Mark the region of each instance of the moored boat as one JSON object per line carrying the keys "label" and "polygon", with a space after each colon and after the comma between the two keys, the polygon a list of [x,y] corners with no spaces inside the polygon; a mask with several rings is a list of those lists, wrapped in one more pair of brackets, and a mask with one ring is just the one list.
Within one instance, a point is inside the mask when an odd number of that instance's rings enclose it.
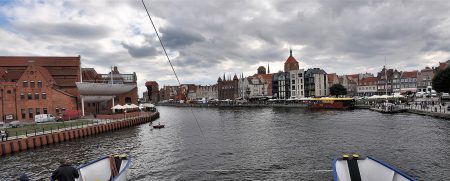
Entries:
{"label": "moored boat", "polygon": [[358,154],[353,154],[351,158],[347,155],[343,155],[342,159],[335,159],[333,162],[333,175],[334,181],[390,181],[413,181],[416,180],[409,176],[392,166],[391,166],[384,162],[369,156],[365,158],[361,158]]}
{"label": "moored boat", "polygon": [[123,154],[124,155],[116,155],[104,156],[80,166],[78,169],[80,176],[76,181],[89,181],[93,180],[98,181],[127,181],[127,172],[130,166],[131,162],[131,158],[127,155]]}
{"label": "moored boat", "polygon": [[308,100],[310,101],[309,108],[320,109],[351,109],[355,107],[355,100],[352,98],[338,98],[325,97],[321,98],[312,98]]}

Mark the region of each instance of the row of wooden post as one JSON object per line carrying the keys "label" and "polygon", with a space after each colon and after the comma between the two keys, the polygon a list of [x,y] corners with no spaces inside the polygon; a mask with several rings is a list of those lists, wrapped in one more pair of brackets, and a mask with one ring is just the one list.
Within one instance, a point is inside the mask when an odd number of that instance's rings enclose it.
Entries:
{"label": "row of wooden post", "polygon": [[82,138],[102,133],[133,126],[145,123],[151,122],[159,117],[159,112],[157,112],[147,117],[131,118],[123,121],[113,122],[108,123],[104,124],[93,125],[88,127],[80,128],[70,130],[66,130],[39,135],[35,135],[33,136],[6,141],[0,143],[0,155],[7,155],[9,154],[32,149],[47,145],[59,143],[63,142]]}

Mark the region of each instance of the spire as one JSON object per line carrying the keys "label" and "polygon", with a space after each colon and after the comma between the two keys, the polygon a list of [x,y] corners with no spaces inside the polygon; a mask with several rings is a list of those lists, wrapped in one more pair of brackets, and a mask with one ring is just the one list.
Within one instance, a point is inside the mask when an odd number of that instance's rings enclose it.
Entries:
{"label": "spire", "polygon": [[227,80],[225,78],[225,72],[223,75],[223,81]]}
{"label": "spire", "polygon": [[290,55],[292,58],[292,48],[290,48]]}
{"label": "spire", "polygon": [[270,70],[269,61],[268,63],[268,70],[267,74],[270,74]]}

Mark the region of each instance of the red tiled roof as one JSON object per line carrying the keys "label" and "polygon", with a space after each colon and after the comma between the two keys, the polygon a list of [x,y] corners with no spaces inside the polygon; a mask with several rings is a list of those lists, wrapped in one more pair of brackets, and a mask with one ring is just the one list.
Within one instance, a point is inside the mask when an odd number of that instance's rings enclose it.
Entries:
{"label": "red tiled roof", "polygon": [[259,74],[259,77],[260,75],[263,79],[268,80],[272,80],[273,74]]}
{"label": "red tiled roof", "polygon": [[298,62],[293,56],[289,56],[285,63],[298,63]]}
{"label": "red tiled roof", "polygon": [[375,85],[377,81],[377,77],[367,77],[365,78],[364,78],[359,81],[359,85],[364,85],[365,82],[367,86],[367,83],[369,86],[372,82],[374,86]]}
{"label": "red tiled roof", "polygon": [[406,71],[402,73],[402,78],[410,78],[417,77],[417,73],[419,73],[417,71],[413,71],[407,72]]}
{"label": "red tiled roof", "polygon": [[333,82],[335,77],[336,77],[336,73],[329,73],[331,74],[327,74],[327,78],[329,82]]}
{"label": "red tiled roof", "polygon": [[350,74],[352,75],[347,75],[347,77],[349,77],[353,79],[359,79],[359,74]]}

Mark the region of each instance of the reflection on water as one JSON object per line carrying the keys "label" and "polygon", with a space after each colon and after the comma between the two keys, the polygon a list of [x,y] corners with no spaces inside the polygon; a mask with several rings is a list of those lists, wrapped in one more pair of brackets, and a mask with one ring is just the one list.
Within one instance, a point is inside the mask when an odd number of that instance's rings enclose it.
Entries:
{"label": "reflection on water", "polygon": [[405,113],[392,115],[382,114],[365,110],[343,111],[314,111],[297,108],[191,108],[198,119],[203,135],[196,123],[189,108],[160,107],[161,117],[158,121],[167,125],[164,129],[153,129],[147,124],[99,135],[85,139],[54,145],[1,158],[0,163],[0,180],[10,180],[25,171],[33,180],[46,179],[57,166],[57,159],[62,157],[70,159],[78,165],[105,154],[125,152],[133,156],[133,161],[129,176],[130,180],[179,180],[254,179],[284,179],[331,180],[331,160],[345,153],[358,153],[364,155],[371,155],[395,166],[419,180],[445,180],[450,177],[449,154],[450,137],[448,133],[450,126],[449,121]]}

